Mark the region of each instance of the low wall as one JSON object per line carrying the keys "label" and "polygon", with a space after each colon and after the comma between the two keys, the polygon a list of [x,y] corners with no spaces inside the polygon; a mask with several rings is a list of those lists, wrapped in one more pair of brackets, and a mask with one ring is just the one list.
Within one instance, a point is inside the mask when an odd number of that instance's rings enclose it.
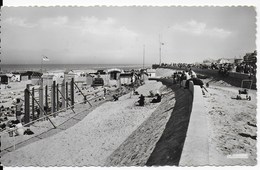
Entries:
{"label": "low wall", "polygon": [[[235,72],[229,72],[229,75],[227,76],[223,76],[218,73],[218,70],[204,69],[203,69],[192,67],[192,70],[196,72],[198,74],[202,74],[210,77],[214,77],[214,79],[218,80],[222,80],[232,85],[232,86],[241,87],[241,84],[242,80],[249,80],[247,79],[253,80],[252,89],[256,89],[256,76],[251,75],[253,76],[250,77],[249,75]],[[162,66],[159,68],[164,68],[180,70],[186,70],[186,68],[182,68],[170,66]]]}
{"label": "low wall", "polygon": [[204,104],[202,92],[201,87],[196,85],[194,85],[194,87],[192,82],[190,85],[190,90],[193,91],[193,102],[191,114],[187,134],[186,132],[186,137],[181,156],[179,164],[179,166],[197,166],[208,165],[209,163],[209,154],[208,133],[208,128],[207,117],[206,112],[204,108]]}

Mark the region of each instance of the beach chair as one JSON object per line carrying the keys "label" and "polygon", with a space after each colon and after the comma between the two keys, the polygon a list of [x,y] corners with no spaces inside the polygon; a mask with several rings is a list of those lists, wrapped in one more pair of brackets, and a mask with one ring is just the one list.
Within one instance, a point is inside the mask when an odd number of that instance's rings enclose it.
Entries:
{"label": "beach chair", "polygon": [[[251,89],[253,82],[252,80],[242,80],[241,85],[241,89],[238,90],[238,94],[239,93],[236,98],[238,100],[249,100],[249,101],[251,100],[251,96],[249,94],[249,90]],[[247,87],[246,85],[247,83]]]}

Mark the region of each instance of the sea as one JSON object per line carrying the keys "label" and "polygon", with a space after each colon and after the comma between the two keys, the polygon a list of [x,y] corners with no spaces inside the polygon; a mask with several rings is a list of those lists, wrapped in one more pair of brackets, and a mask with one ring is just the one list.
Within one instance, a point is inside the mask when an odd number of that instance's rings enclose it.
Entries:
{"label": "sea", "polygon": [[[40,65],[42,64],[1,64],[0,67],[0,72],[5,73],[17,72],[30,71],[41,71],[43,72],[61,70],[65,71],[76,70],[103,70],[112,68],[116,68],[125,70],[138,69],[143,68],[143,65],[141,64],[46,64]],[[145,68],[151,68],[151,65],[145,65]]]}

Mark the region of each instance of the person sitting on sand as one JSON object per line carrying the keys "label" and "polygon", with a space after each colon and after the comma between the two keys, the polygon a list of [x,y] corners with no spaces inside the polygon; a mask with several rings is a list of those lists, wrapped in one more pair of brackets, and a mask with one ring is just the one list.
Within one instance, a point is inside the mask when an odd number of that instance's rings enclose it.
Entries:
{"label": "person sitting on sand", "polygon": [[153,103],[157,103],[161,102],[161,95],[157,93],[155,96],[157,97],[155,98],[150,102]]}
{"label": "person sitting on sand", "polygon": [[16,119],[19,120],[20,123],[21,121],[22,112],[21,114],[22,109],[22,106],[23,104],[19,98],[16,99],[16,105],[15,103],[16,107]]}
{"label": "person sitting on sand", "polygon": [[117,94],[114,94],[113,97],[114,100],[112,101],[118,101],[119,98]]}
{"label": "person sitting on sand", "polygon": [[136,90],[134,88],[133,95],[139,95],[138,91],[134,91]]}
{"label": "person sitting on sand", "polygon": [[140,106],[144,106],[145,97],[141,94],[138,101],[139,105]]}

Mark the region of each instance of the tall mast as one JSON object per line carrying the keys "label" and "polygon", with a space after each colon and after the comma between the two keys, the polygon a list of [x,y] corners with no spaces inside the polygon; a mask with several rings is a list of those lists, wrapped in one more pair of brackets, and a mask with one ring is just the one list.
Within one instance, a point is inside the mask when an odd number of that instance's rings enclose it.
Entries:
{"label": "tall mast", "polygon": [[161,35],[159,33],[159,65],[161,65]]}
{"label": "tall mast", "polygon": [[144,70],[145,60],[145,45],[143,45],[143,68]]}

